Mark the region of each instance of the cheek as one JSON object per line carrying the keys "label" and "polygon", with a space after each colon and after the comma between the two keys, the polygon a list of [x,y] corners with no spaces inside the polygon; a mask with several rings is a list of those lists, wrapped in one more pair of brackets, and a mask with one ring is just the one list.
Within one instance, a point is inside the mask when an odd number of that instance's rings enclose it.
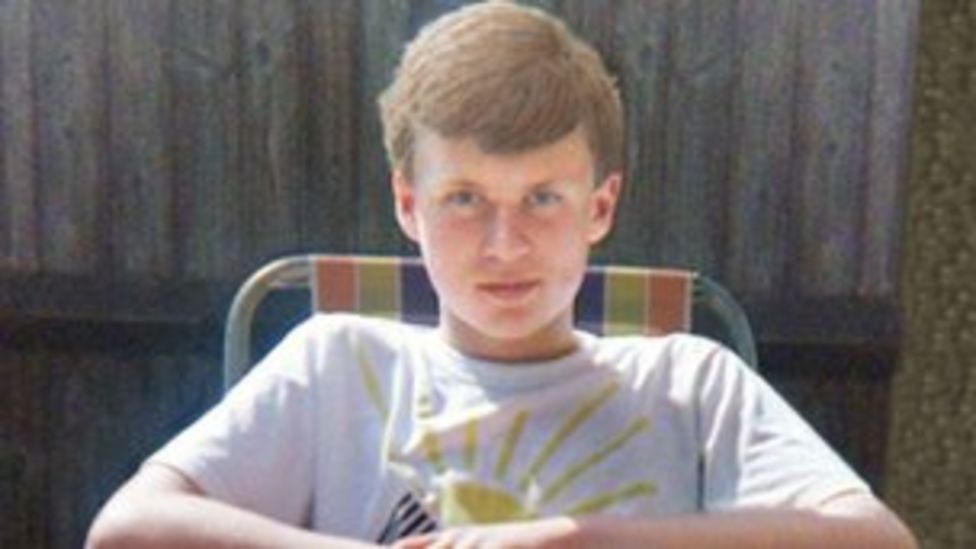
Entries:
{"label": "cheek", "polygon": [[471,241],[476,236],[476,230],[470,222],[465,222],[456,218],[429,216],[425,220],[420,229],[420,244],[422,253],[428,262],[428,266],[437,273],[431,274],[453,277],[456,272],[469,262],[468,256],[478,249]]}
{"label": "cheek", "polygon": [[431,216],[425,227],[425,244],[429,247],[437,247],[439,253],[456,255],[470,249],[470,245],[461,243],[466,243],[480,234],[480,229],[477,223],[454,216]]}
{"label": "cheek", "polygon": [[458,217],[447,215],[434,204],[425,201],[422,207],[419,221],[420,231],[424,240],[430,243],[435,243],[442,239],[444,234],[448,234],[458,229],[459,221]]}
{"label": "cheek", "polygon": [[544,235],[552,245],[567,246],[571,248],[564,248],[567,252],[578,247],[585,245],[587,241],[588,226],[586,221],[586,217],[578,212],[572,211],[545,221],[539,228],[538,234]]}

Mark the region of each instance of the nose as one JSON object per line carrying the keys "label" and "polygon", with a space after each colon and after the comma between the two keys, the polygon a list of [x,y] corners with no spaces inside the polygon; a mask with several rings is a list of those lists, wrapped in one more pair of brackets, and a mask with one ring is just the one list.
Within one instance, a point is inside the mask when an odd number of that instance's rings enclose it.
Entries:
{"label": "nose", "polygon": [[492,213],[487,227],[483,251],[485,256],[503,263],[507,263],[520,259],[530,251],[530,243],[525,231],[524,213],[517,208],[497,207]]}

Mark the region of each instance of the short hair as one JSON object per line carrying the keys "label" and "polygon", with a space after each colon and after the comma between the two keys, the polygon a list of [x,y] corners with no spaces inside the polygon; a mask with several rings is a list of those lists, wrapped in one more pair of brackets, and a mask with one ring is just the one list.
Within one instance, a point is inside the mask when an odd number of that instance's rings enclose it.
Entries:
{"label": "short hair", "polygon": [[593,155],[598,181],[614,171],[623,170],[623,114],[617,87],[597,51],[570,32],[561,21],[543,11],[505,1],[491,1],[463,7],[426,25],[406,49],[393,81],[379,99],[386,151],[391,165],[410,174],[417,127],[428,129],[445,138],[474,138],[481,149],[490,154],[519,153],[555,142],[580,126]]}

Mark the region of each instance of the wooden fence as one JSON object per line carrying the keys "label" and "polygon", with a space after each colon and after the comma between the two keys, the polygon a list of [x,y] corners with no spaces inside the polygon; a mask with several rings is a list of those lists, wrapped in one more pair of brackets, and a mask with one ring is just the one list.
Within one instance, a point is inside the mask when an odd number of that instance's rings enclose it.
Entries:
{"label": "wooden fence", "polygon": [[[406,251],[393,221],[374,97],[387,82],[402,45],[424,20],[463,2],[352,0],[310,1],[8,0],[0,5],[3,123],[0,129],[0,274],[37,272],[106,276],[122,280],[146,275],[173,280],[235,280],[267,258],[292,250]],[[766,300],[787,296],[890,298],[896,290],[916,0],[564,1],[535,2],[562,14],[579,33],[596,44],[619,77],[628,116],[628,181],[618,229],[601,256],[618,262],[692,266],[719,277],[744,297]]]}
{"label": "wooden fence", "polygon": [[[293,251],[411,252],[394,223],[374,98],[388,81],[404,42],[432,17],[465,2],[441,0],[4,0],[0,2],[0,546],[76,547],[98,505],[152,448],[206,407],[216,397],[219,325],[231,289],[264,260]],[[600,261],[697,267],[726,284],[743,300],[757,325],[772,379],[872,481],[880,480],[887,401],[883,380],[898,346],[897,298],[917,0],[550,0],[530,2],[557,13],[600,50],[619,79],[628,117],[627,182],[617,230],[597,254]]]}

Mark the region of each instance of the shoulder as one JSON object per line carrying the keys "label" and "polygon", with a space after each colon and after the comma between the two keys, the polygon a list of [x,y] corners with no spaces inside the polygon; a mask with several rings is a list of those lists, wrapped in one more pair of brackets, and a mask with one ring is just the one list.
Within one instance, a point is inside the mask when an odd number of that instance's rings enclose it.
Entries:
{"label": "shoulder", "polygon": [[393,364],[399,359],[410,342],[418,339],[416,335],[423,332],[426,328],[403,323],[393,320],[342,313],[316,313],[293,328],[269,354],[256,366],[256,370],[270,370],[269,374],[307,379],[327,375],[338,375],[364,359],[373,364]]}
{"label": "shoulder", "polygon": [[672,394],[683,394],[687,398],[705,391],[723,389],[754,376],[750,369],[735,353],[716,341],[693,334],[680,333],[663,336],[632,336],[599,338],[596,346],[599,363],[612,367],[635,386],[652,386]]}
{"label": "shoulder", "polygon": [[721,344],[710,339],[692,334],[678,333],[664,336],[639,336],[605,337],[596,339],[597,352],[605,362],[626,368],[680,370],[686,373],[694,372],[698,373],[719,368],[745,366],[737,355]]}
{"label": "shoulder", "polygon": [[344,313],[316,313],[296,327],[286,338],[300,340],[302,344],[316,348],[337,349],[364,346],[371,348],[397,350],[419,333],[423,332],[425,328],[387,319]]}

